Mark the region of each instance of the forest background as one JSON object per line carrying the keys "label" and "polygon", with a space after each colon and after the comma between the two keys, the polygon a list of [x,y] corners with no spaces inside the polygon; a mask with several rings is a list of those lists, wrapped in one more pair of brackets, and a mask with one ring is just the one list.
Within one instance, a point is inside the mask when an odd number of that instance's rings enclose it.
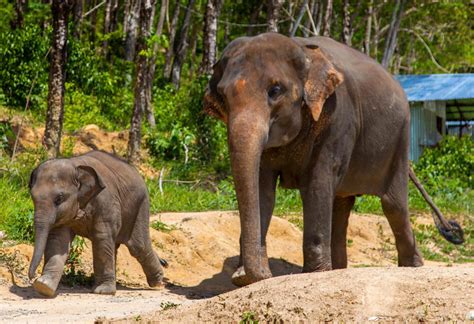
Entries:
{"label": "forest background", "polygon": [[[345,43],[373,57],[394,74],[470,73],[474,71],[473,1],[369,0],[302,0],[294,1],[272,0],[264,1],[244,0],[51,0],[0,0],[0,200],[3,206],[0,211],[0,229],[12,240],[31,241],[33,209],[27,186],[30,173],[34,166],[48,158],[73,155],[71,138],[64,143],[65,134],[73,135],[86,125],[95,124],[105,131],[127,131],[128,149],[120,154],[132,163],[157,171],[147,176],[153,212],[172,211],[193,211],[237,208],[228,159],[225,124],[202,114],[203,93],[213,65],[225,46],[236,37],[274,31],[290,36],[324,35]],[[414,168],[427,189],[444,212],[457,215],[464,224],[469,245],[459,248],[443,244],[432,227],[423,227],[416,232],[419,240],[434,240],[439,247],[431,257],[441,259],[457,248],[458,260],[473,260],[473,200],[474,148],[471,138],[446,137],[437,147],[427,150]],[[301,204],[298,192],[278,189],[276,211],[278,215],[301,214]],[[19,146],[16,136],[20,127],[46,127],[42,143],[33,149]],[[373,197],[359,197],[355,208],[357,212],[381,214],[380,203]],[[410,209],[415,212],[427,212],[428,208],[419,194],[410,187]],[[299,215],[293,221],[301,226]],[[20,120],[19,128],[11,121]]]}

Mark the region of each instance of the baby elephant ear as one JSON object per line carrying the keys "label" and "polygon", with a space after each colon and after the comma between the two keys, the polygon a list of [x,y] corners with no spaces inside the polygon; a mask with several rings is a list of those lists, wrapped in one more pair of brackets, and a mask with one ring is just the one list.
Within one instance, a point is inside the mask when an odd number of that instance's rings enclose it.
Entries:
{"label": "baby elephant ear", "polygon": [[318,120],[322,111],[323,106],[326,100],[344,80],[344,78],[342,74],[336,70],[334,66],[316,45],[306,45],[305,52],[307,53],[308,61],[308,74],[304,86],[304,100],[306,104],[310,109],[314,120]]}
{"label": "baby elephant ear", "polygon": [[89,166],[81,165],[76,168],[77,172],[77,179],[79,183],[79,188],[78,199],[81,210],[89,203],[89,201],[102,191],[105,187],[100,177],[97,173],[95,169]]}

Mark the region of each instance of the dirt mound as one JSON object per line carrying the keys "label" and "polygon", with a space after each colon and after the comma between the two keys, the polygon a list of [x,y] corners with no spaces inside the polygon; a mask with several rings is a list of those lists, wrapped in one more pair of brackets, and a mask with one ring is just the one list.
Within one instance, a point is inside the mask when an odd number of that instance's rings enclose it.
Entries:
{"label": "dirt mound", "polygon": [[[142,318],[142,322],[175,322],[186,323],[209,322],[237,322],[241,320],[255,320],[267,322],[308,322],[346,321],[350,322],[383,321],[445,321],[466,320],[470,311],[474,310],[474,268],[448,268],[444,267],[400,268],[352,268],[319,273],[302,274],[273,278],[207,300],[192,303],[188,302],[176,308],[147,315]],[[128,322],[124,320],[115,322]]]}
{"label": "dirt mound", "polygon": [[[119,250],[117,264],[118,291],[116,296],[100,296],[88,294],[88,289],[61,286],[53,304],[37,295],[29,286],[26,275],[32,252],[32,246],[22,244],[0,249],[0,310],[0,321],[20,320],[57,322],[72,321],[91,321],[98,317],[115,318],[149,313],[183,304],[175,310],[168,310],[152,316],[160,319],[184,322],[200,320],[199,313],[203,320],[238,321],[245,315],[254,315],[264,321],[266,313],[269,319],[323,319],[364,320],[371,316],[383,316],[400,319],[412,309],[410,318],[417,319],[420,311],[428,319],[432,318],[461,319],[465,304],[460,302],[457,313],[449,312],[454,296],[464,296],[468,288],[472,288],[473,267],[465,268],[450,267],[439,270],[428,268],[420,270],[395,268],[396,253],[391,232],[385,217],[352,214],[349,229],[349,267],[363,267],[373,265],[393,265],[388,269],[354,269],[318,274],[279,277],[241,290],[231,284],[231,275],[238,264],[240,228],[238,214],[234,212],[207,212],[203,213],[168,213],[152,216],[152,222],[160,221],[162,231],[151,229],[153,244],[160,256],[168,261],[170,265],[165,271],[167,286],[157,290],[149,289],[140,266],[123,245]],[[283,218],[274,217],[269,230],[268,243],[271,268],[275,276],[300,273],[302,264],[302,232]],[[89,275],[92,271],[91,245],[89,241],[81,258],[82,268]],[[384,289],[389,284],[398,287],[390,302],[385,303]],[[415,304],[412,300],[418,291],[423,293],[418,300],[425,304]],[[12,283],[11,270],[15,270],[16,285]],[[370,311],[366,309],[369,304],[379,305]],[[204,302],[195,300],[217,296]],[[386,312],[377,308],[387,304]],[[408,278],[404,286],[402,278]]]}

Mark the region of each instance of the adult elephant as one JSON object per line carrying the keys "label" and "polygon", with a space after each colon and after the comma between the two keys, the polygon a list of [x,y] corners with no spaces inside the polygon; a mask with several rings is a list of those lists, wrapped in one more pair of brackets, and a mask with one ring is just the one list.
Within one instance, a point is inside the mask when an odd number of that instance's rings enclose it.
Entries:
{"label": "adult elephant", "polygon": [[[356,196],[364,194],[376,195],[381,198],[383,210],[395,235],[399,266],[420,266],[424,263],[416,245],[409,219],[407,198],[410,114],[407,99],[400,85],[376,61],[357,51],[326,37],[290,38],[274,33],[267,33],[252,37],[240,37],[229,44],[216,65],[204,98],[204,108],[207,113],[223,120],[228,126],[228,142],[241,222],[241,265],[233,276],[233,283],[243,285],[271,277],[266,250],[266,236],[275,202],[275,191],[278,177],[282,187],[299,189],[303,201],[304,229],[303,238],[304,272],[320,271],[347,267],[346,238],[348,218]],[[436,223],[446,237],[456,243],[462,243],[462,229],[454,222],[447,222],[438,212]]]}

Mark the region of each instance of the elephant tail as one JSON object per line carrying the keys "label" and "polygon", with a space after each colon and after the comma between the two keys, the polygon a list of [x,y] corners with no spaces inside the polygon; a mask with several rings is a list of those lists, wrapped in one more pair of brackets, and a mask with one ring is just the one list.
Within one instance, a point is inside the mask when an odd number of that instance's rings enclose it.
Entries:
{"label": "elephant tail", "polygon": [[166,268],[169,266],[168,262],[166,260],[159,257],[159,261],[162,266]]}
{"label": "elephant tail", "polygon": [[443,237],[448,241],[454,244],[462,244],[464,241],[464,232],[459,223],[454,220],[446,220],[440,211],[434,203],[414,173],[413,169],[409,166],[409,177],[421,194],[432,210],[432,215],[435,224],[438,230]]}

